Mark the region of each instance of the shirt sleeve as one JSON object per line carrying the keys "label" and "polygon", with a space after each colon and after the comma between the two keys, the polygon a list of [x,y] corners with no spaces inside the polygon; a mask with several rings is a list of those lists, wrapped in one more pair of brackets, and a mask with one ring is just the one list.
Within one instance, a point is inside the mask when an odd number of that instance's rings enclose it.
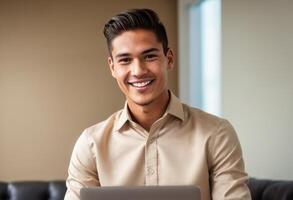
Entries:
{"label": "shirt sleeve", "polygon": [[210,176],[211,191],[212,199],[215,200],[251,200],[250,192],[246,184],[248,177],[247,173],[245,173],[244,164],[241,147],[235,131],[232,126],[227,120],[223,120],[220,124],[217,131],[211,136],[209,146],[209,158],[210,166],[209,170]]}
{"label": "shirt sleeve", "polygon": [[96,163],[96,157],[93,150],[94,144],[93,142],[90,142],[88,134],[86,130],[85,130],[78,139],[74,147],[71,158],[68,171],[68,177],[66,181],[67,191],[65,195],[65,200],[80,200],[80,189],[84,187],[96,187],[100,185],[99,183],[97,170]]}

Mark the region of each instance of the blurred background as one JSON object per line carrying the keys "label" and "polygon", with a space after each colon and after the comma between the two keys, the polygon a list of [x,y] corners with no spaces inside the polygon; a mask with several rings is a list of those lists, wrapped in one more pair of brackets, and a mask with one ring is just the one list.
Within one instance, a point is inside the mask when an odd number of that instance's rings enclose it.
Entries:
{"label": "blurred background", "polygon": [[0,0],[0,180],[8,181],[17,180],[42,180],[65,179],[70,157],[75,141],[84,129],[106,118],[111,114],[122,108],[125,100],[110,73],[107,63],[107,52],[106,43],[102,32],[104,24],[111,16],[128,8],[151,8],[157,12],[166,27],[171,46],[174,50],[177,64],[169,78],[169,88],[185,102],[227,119],[232,123],[238,134],[243,150],[247,170],[251,177],[278,179],[293,179],[293,152],[290,147],[293,140],[293,27],[291,22],[293,5],[291,0],[265,0],[251,1],[229,0],[60,0]]}

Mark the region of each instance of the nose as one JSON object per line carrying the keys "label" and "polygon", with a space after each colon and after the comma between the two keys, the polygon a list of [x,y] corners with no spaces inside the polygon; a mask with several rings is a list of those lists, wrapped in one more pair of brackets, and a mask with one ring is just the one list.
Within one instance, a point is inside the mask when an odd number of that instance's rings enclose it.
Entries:
{"label": "nose", "polygon": [[143,62],[138,59],[136,59],[133,63],[133,64],[131,68],[131,72],[133,76],[137,76],[138,77],[142,76],[147,73],[147,68],[144,62]]}

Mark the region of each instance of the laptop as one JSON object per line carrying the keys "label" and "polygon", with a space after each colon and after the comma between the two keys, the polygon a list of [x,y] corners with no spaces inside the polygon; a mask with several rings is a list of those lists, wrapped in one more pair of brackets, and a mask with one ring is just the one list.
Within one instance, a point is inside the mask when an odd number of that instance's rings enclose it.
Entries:
{"label": "laptop", "polygon": [[104,187],[90,188],[82,188],[80,192],[81,200],[201,200],[200,189],[194,186],[136,186],[132,187],[124,186],[102,186]]}

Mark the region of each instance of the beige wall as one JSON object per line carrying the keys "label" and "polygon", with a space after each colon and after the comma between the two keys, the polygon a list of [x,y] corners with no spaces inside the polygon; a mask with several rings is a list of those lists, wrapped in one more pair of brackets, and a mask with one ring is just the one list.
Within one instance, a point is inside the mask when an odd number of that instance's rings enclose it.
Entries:
{"label": "beige wall", "polygon": [[230,0],[223,0],[222,10],[223,18],[223,43],[223,113],[226,118],[230,119],[238,132],[245,156],[247,169],[251,176],[263,178],[286,179],[293,179],[293,153],[292,149],[293,133],[293,44],[292,36],[293,32],[292,20],[293,16],[293,1],[289,0],[264,0],[252,1]]}
{"label": "beige wall", "polygon": [[[69,159],[74,143],[83,129],[102,120],[123,106],[124,98],[110,74],[106,62],[107,51],[102,33],[103,25],[108,18],[114,14],[128,8],[141,7],[148,7],[157,11],[166,25],[169,36],[170,44],[176,51],[177,35],[176,0],[130,0],[126,1],[116,0],[95,1],[91,0],[87,1],[77,0],[46,1],[32,0],[25,1],[9,0],[0,0],[0,164],[0,180],[62,179],[66,178]],[[176,69],[171,73],[170,82],[170,87],[177,95],[177,78]]]}

